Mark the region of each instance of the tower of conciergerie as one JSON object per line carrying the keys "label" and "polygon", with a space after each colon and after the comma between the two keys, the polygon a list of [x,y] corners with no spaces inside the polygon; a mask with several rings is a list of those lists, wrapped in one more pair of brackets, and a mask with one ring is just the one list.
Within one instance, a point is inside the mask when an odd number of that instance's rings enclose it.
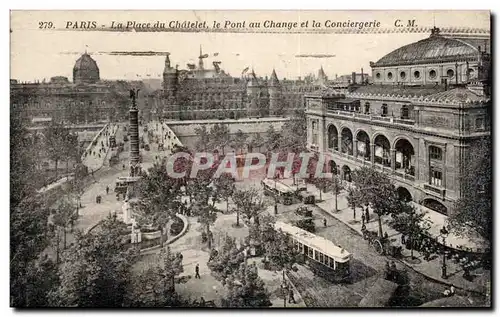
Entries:
{"label": "tower of conciergerie", "polygon": [[490,137],[491,100],[490,95],[490,36],[457,36],[440,34],[439,29],[434,28],[428,38],[399,48],[370,64],[372,72],[373,84],[357,86],[351,85],[347,93],[334,89],[324,89],[306,95],[306,105],[308,145],[311,150],[328,154],[330,171],[350,182],[352,169],[362,166],[371,166],[390,175],[398,188],[399,195],[444,214],[452,214],[454,202],[463,194],[461,180],[467,155],[481,139]]}
{"label": "tower of conciergerie", "polygon": [[188,64],[186,69],[180,69],[172,66],[169,54],[165,58],[162,89],[147,96],[146,116],[158,116],[166,119],[183,120],[189,120],[230,118],[234,119],[248,117],[284,116],[292,113],[298,109],[304,109],[304,94],[321,89],[326,84],[328,80],[323,70],[319,71],[318,76],[310,76],[295,80],[279,79],[276,72],[272,69],[270,77],[258,77],[252,69],[246,69],[241,77],[233,77],[226,73],[220,66],[220,62],[214,61],[210,67],[206,67],[204,59],[209,55],[203,53],[200,47],[200,54],[198,60],[198,65]]}

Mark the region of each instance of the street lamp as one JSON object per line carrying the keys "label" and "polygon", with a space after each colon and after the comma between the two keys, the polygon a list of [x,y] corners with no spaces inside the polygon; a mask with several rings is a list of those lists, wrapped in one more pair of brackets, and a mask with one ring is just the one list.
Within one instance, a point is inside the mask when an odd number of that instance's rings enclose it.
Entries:
{"label": "street lamp", "polygon": [[283,283],[281,285],[282,294],[283,294],[284,306],[286,309],[286,305],[287,295],[289,290],[289,286],[285,279],[283,279]]}
{"label": "street lamp", "polygon": [[448,279],[447,274],[446,255],[446,237],[449,233],[445,226],[444,225],[440,232],[443,238],[443,255],[442,268],[442,272],[441,277],[444,279]]}
{"label": "street lamp", "polygon": [[276,215],[278,214],[277,197],[277,187],[276,174],[274,177],[274,190],[275,188],[274,197],[274,203],[275,201],[274,208],[274,214]]}

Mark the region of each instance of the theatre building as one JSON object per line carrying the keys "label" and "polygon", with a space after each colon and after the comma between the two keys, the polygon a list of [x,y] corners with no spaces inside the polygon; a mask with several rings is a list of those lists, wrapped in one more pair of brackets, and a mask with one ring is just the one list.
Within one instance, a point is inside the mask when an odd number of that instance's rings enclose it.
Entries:
{"label": "theatre building", "polygon": [[438,28],[434,28],[431,35],[425,39],[399,48],[371,64],[373,84],[352,85],[344,94],[332,88],[306,94],[308,134],[308,146],[311,150],[327,154],[329,158],[328,166],[333,173],[338,173],[345,181],[351,181],[351,170],[363,166],[372,167],[390,175],[396,185],[400,196],[412,200],[441,213],[450,215],[457,199],[463,194],[461,180],[467,153],[472,150],[479,139],[490,137],[490,117],[491,111],[490,88],[490,46],[488,37],[441,35]]}

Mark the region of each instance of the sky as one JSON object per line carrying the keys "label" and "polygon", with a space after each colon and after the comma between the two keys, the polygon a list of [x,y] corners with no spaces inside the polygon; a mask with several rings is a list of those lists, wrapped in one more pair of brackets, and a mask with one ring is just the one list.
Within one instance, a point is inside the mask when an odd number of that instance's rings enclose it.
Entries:
{"label": "sky", "polygon": [[[395,30],[396,19],[404,23],[414,19],[417,27],[464,27],[489,29],[489,11],[272,11],[13,11],[11,15],[11,78],[21,81],[47,80],[53,76],[66,76],[71,80],[73,67],[77,58],[86,50],[97,61],[102,79],[121,79],[130,80],[162,77],[165,56],[120,56],[107,54],[113,51],[144,51],[169,52],[172,65],[178,64],[180,69],[185,69],[188,62],[197,64],[200,46],[209,57],[204,63],[211,68],[213,61],[221,61],[221,68],[238,78],[245,67],[253,68],[258,76],[270,76],[274,67],[279,78],[294,78],[317,72],[321,66],[329,78],[363,69],[370,73],[369,63],[402,46],[428,37],[430,33],[413,33],[349,34],[327,33],[338,29],[324,27],[327,20],[338,21],[380,22],[379,30]],[[109,28],[112,23],[132,21],[139,23],[169,22],[169,21],[205,21],[211,26],[215,20],[223,25],[228,21],[239,23],[262,22],[267,21],[297,23],[308,21],[309,31],[313,20],[321,23],[321,27],[314,29],[326,33],[276,33],[158,32],[114,32],[66,28],[68,22],[72,24],[96,20],[97,29]],[[52,22],[52,29],[40,29],[40,22]],[[312,55],[317,57],[299,57],[295,55]],[[266,30],[262,27],[254,29],[260,32]],[[228,28],[229,32],[242,30]]]}

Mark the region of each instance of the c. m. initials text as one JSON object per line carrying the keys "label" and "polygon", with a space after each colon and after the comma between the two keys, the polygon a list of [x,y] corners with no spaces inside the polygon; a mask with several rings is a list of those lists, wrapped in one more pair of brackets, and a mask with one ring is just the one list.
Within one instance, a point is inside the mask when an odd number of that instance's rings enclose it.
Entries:
{"label": "c. m. initials text", "polygon": [[404,21],[403,23],[400,19],[398,19],[394,22],[394,26],[397,27],[417,27],[417,23],[416,25],[415,20],[408,20],[406,25],[404,25]]}

